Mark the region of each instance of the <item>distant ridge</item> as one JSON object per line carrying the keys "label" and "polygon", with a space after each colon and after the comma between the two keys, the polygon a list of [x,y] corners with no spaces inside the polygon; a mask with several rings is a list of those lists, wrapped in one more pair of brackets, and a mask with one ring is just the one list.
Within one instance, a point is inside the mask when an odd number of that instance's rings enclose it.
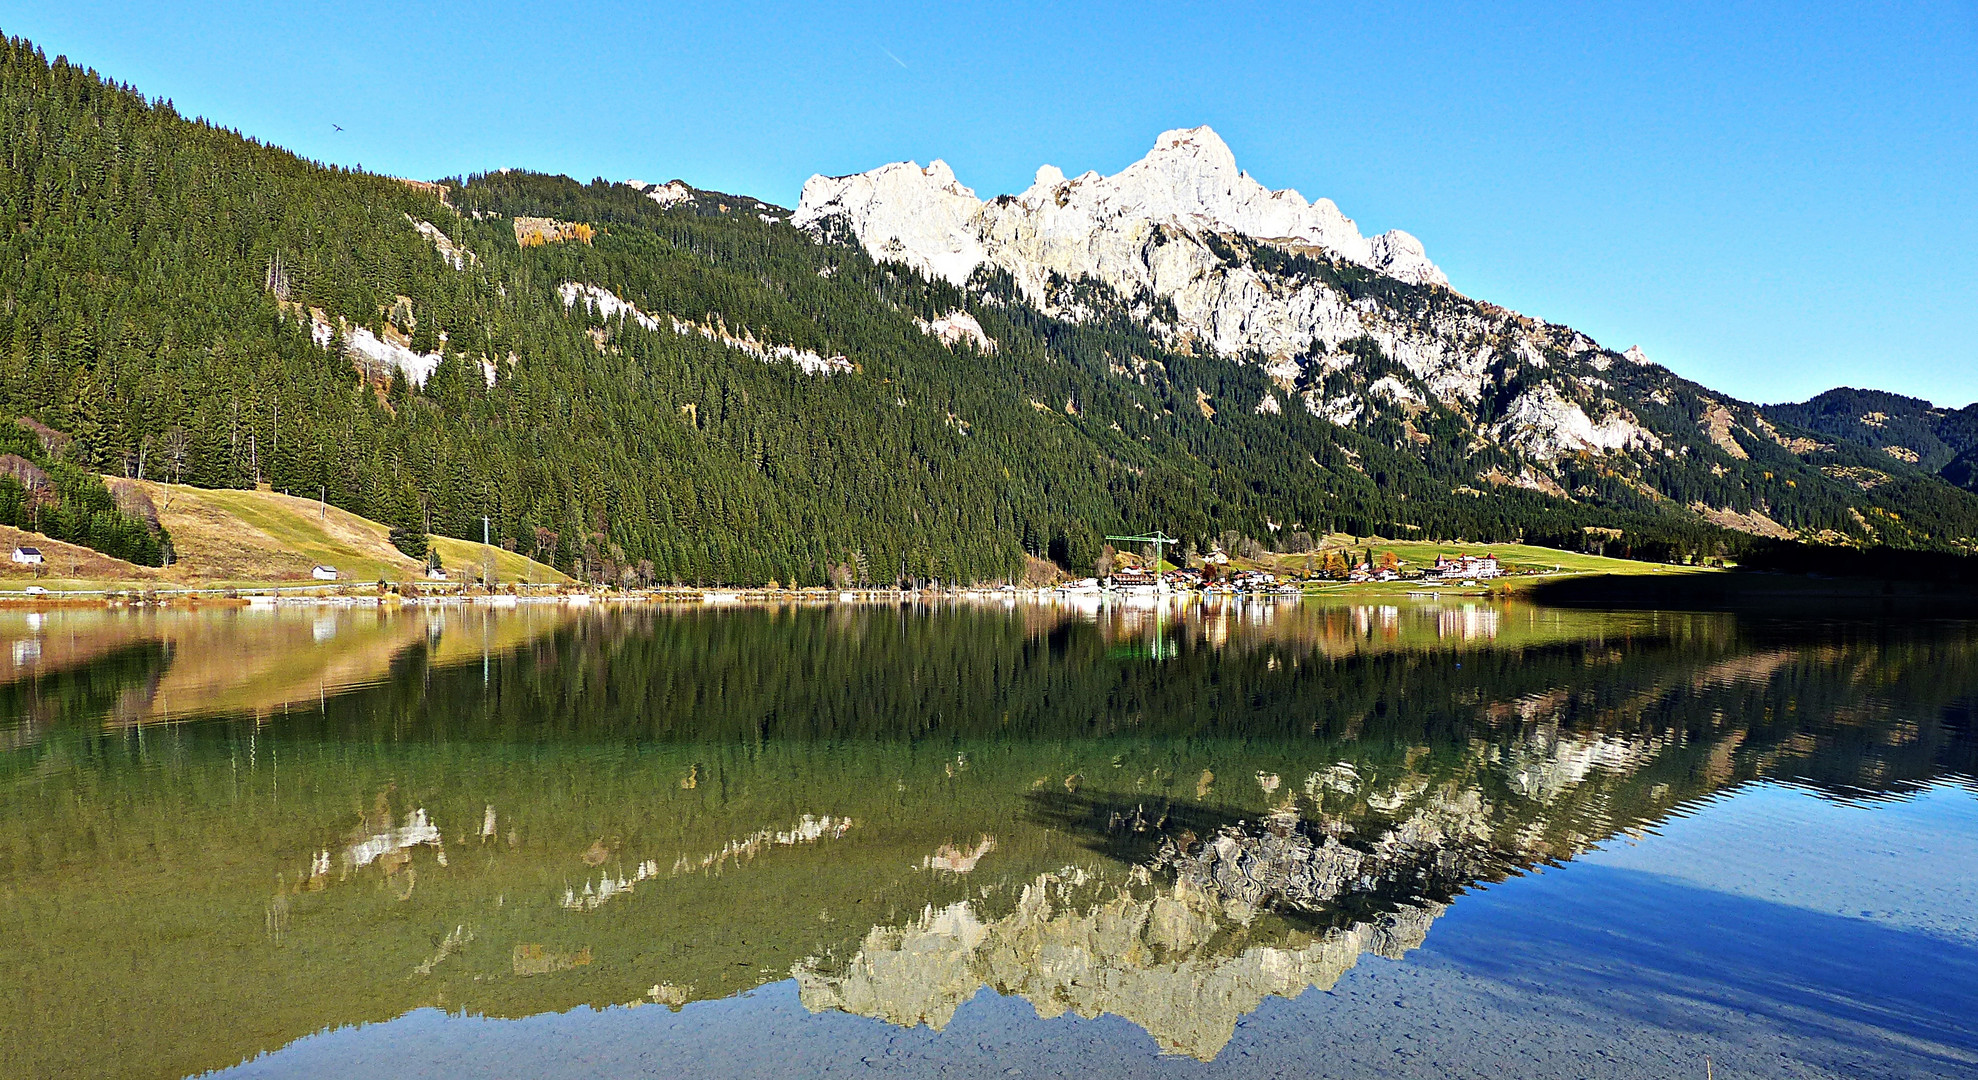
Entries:
{"label": "distant ridge", "polygon": [[1978,403],[1955,409],[1940,407],[1922,399],[1875,390],[1840,387],[1821,394],[1805,402],[1765,406],[1766,414],[1824,435],[1880,451],[1892,461],[1934,474],[1965,489],[1978,490]]}

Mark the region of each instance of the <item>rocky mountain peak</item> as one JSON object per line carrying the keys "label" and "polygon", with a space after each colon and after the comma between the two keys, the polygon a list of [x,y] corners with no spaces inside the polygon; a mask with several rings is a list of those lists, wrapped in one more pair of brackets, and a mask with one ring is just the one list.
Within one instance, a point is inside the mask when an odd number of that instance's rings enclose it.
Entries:
{"label": "rocky mountain peak", "polygon": [[[1305,412],[1406,453],[1451,454],[1468,463],[1452,493],[1517,488],[1563,502],[1683,503],[1712,522],[1745,528],[1716,508],[1763,510],[1780,498],[1769,485],[1785,462],[1752,472],[1752,488],[1730,486],[1760,454],[1818,452],[1826,445],[1780,429],[1743,403],[1705,398],[1635,347],[1619,354],[1574,331],[1455,293],[1416,237],[1397,229],[1368,238],[1329,200],[1269,188],[1241,169],[1228,145],[1208,126],[1164,131],[1144,157],[1110,176],[1043,165],[1023,192],[981,200],[941,162],[891,164],[851,176],[811,178],[790,223],[821,235],[854,237],[875,255],[986,294],[1006,287],[975,276],[985,266],[1005,273],[1022,299],[1049,315],[1076,322],[1125,314],[1168,348],[1260,366],[1272,387],[1253,400],[1256,415],[1285,418]],[[1864,491],[1935,447],[1909,440],[1858,466],[1825,462],[1794,484],[1850,483]],[[1203,399],[1200,387],[1178,387],[1181,399]]]}
{"label": "rocky mountain peak", "polygon": [[1241,191],[1245,196],[1259,190],[1270,193],[1237,166],[1233,152],[1211,128],[1202,127],[1164,132],[1145,156],[1115,177],[1122,186],[1138,186],[1148,180],[1174,196],[1177,207],[1192,203],[1194,212],[1211,211]]}
{"label": "rocky mountain peak", "polygon": [[954,195],[974,199],[975,195],[973,190],[959,183],[951,167],[944,160],[934,159],[925,169],[921,170],[923,175],[931,181],[940,189]]}
{"label": "rocky mountain peak", "polygon": [[[992,237],[1032,236],[1073,247],[1111,247],[1104,235],[1142,236],[1158,225],[1174,225],[1187,232],[1224,233],[1310,246],[1413,284],[1448,284],[1415,238],[1399,231],[1369,239],[1327,198],[1308,203],[1296,190],[1270,190],[1238,167],[1232,150],[1210,127],[1165,131],[1144,157],[1110,178],[1091,171],[1070,179],[1056,166],[1041,166],[1031,186],[1019,195],[982,202],[938,159],[923,169],[913,162],[889,164],[864,173],[837,177],[816,176],[807,182],[792,223],[805,228],[832,217],[842,219],[868,248],[961,284],[982,262],[993,262],[1026,280],[1019,258],[999,254]],[[1099,266],[1051,268],[1107,278]]]}
{"label": "rocky mountain peak", "polygon": [[1216,162],[1229,171],[1236,169],[1233,151],[1210,126],[1203,125],[1194,128],[1169,130],[1161,134],[1142,162],[1173,158],[1183,158]]}

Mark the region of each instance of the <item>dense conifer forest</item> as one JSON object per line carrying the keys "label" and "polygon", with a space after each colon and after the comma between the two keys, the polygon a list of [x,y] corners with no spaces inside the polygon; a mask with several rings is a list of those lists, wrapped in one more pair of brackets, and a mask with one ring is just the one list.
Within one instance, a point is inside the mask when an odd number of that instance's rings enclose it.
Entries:
{"label": "dense conifer forest", "polygon": [[1882,451],[1893,461],[1936,474],[1965,489],[1978,490],[1978,403],[1958,409],[1940,408],[1928,401],[1882,391],[1840,387],[1821,394],[1806,402],[1768,406],[1766,412],[1825,436]]}
{"label": "dense conifer forest", "polygon": [[[1482,540],[1529,536],[1577,546],[1587,525],[1622,531],[1616,548],[1661,558],[1713,553],[1736,539],[1682,509],[1690,494],[1610,484],[1594,502],[1508,487],[1480,494],[1450,480],[1454,446],[1419,452],[1291,408],[1270,416],[1251,408],[1273,385],[1259,366],[1168,350],[1096,284],[1090,318],[1074,323],[1042,315],[1003,280],[967,292],[791,228],[781,211],[749,198],[700,192],[665,207],[626,185],[511,172],[419,184],[301,160],[9,38],[0,58],[0,416],[25,416],[69,436],[60,465],[74,471],[234,488],[264,483],[387,522],[410,551],[430,533],[494,541],[595,580],[646,583],[1017,578],[1034,556],[1086,573],[1107,532],[1161,528],[1198,547],[1244,537],[1274,547],[1323,531]],[[1926,547],[1978,534],[1978,501],[1921,474],[1876,488],[1886,536]],[[1854,514],[1846,489],[1796,461],[1777,465],[1779,496],[1812,521]],[[421,384],[350,349],[357,334],[441,359]],[[944,343],[915,324],[956,310],[972,313],[996,347]],[[654,327],[565,302],[565,283],[600,287],[657,320]],[[105,517],[101,547],[156,562],[166,539]],[[840,370],[815,374],[761,351],[781,346],[843,361]]]}

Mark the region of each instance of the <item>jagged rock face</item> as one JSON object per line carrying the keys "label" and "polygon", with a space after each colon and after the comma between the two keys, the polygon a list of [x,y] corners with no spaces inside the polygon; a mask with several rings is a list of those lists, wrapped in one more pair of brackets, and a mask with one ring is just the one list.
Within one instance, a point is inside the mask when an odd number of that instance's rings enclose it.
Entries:
{"label": "jagged rock face", "polygon": [[[899,261],[973,292],[987,305],[1025,304],[1060,319],[1132,318],[1168,349],[1257,365],[1277,387],[1241,407],[1291,424],[1301,411],[1425,460],[1453,494],[1476,495],[1495,487],[1644,514],[1674,515],[1767,536],[1800,535],[1827,542],[1878,535],[1865,516],[1837,521],[1830,505],[1859,498],[1857,478],[1903,468],[1913,447],[1837,473],[1834,447],[1777,427],[1750,404],[1714,395],[1652,362],[1638,346],[1618,353],[1573,330],[1458,294],[1412,236],[1397,230],[1368,239],[1330,201],[1270,190],[1239,169],[1228,147],[1207,128],[1165,132],[1147,156],[1111,177],[1090,172],[1071,178],[1046,165],[1023,192],[982,200],[943,164],[894,163],[853,176],[811,177],[789,222],[826,242],[855,241],[877,258]],[[1774,446],[1797,458],[1798,474],[1781,482]],[[1126,357],[1113,370],[1129,379],[1143,360]],[[1978,471],[1966,463],[1953,466],[1954,479]],[[962,335],[952,327],[938,332],[953,345]],[[1175,386],[1181,400],[1200,388]]]}
{"label": "jagged rock face", "polygon": [[1498,328],[1434,327],[1426,335],[1319,283],[1300,283],[1252,265],[1234,264],[1212,239],[1227,235],[1261,241],[1289,253],[1309,252],[1344,260],[1411,284],[1447,285],[1416,239],[1398,230],[1369,240],[1326,198],[1308,204],[1296,191],[1270,191],[1237,167],[1229,148],[1208,128],[1165,132],[1147,156],[1111,178],[1089,172],[1073,179],[1046,165],[1024,193],[982,201],[943,162],[891,164],[852,176],[811,178],[791,224],[820,231],[832,223],[842,225],[877,257],[895,259],[960,285],[985,264],[1008,271],[1031,301],[1058,314],[1081,314],[1053,294],[1053,279],[1094,278],[1127,298],[1154,297],[1172,302],[1178,318],[1171,331],[1229,356],[1256,351],[1274,358],[1295,358],[1317,341],[1330,344],[1369,333],[1443,394],[1474,400],[1487,358],[1446,344],[1467,328],[1489,333]]}
{"label": "jagged rock face", "polygon": [[1029,190],[983,202],[939,159],[923,169],[913,163],[893,163],[865,173],[839,177],[816,176],[807,182],[792,223],[805,228],[829,218],[842,218],[869,249],[962,285],[983,262],[993,263],[1036,285],[1042,269],[1072,276],[1091,274],[1119,287],[1121,273],[1149,281],[1121,263],[1160,225],[1195,233],[1228,233],[1313,247],[1411,283],[1448,284],[1416,238],[1398,230],[1368,240],[1327,198],[1309,204],[1294,190],[1271,191],[1237,166],[1232,152],[1211,129],[1204,127],[1165,132],[1146,157],[1110,178],[1091,171],[1069,180],[1053,165],[1040,168]]}
{"label": "jagged rock face", "polygon": [[[877,257],[895,259],[960,285],[986,265],[1009,273],[1026,299],[1052,314],[1077,319],[1091,314],[1064,283],[1096,279],[1175,345],[1237,357],[1261,355],[1271,374],[1312,412],[1343,425],[1368,424],[1394,405],[1413,413],[1432,402],[1476,423],[1480,401],[1513,370],[1546,371],[1476,434],[1544,465],[1570,453],[1657,452],[1663,444],[1595,375],[1622,359],[1575,332],[1458,296],[1415,238],[1399,230],[1366,239],[1329,199],[1308,203],[1295,190],[1272,191],[1239,169],[1229,148],[1207,127],[1165,132],[1146,157],[1110,178],[1089,172],[1073,179],[1046,165],[1023,193],[983,201],[942,162],[891,164],[852,176],[811,178],[791,223],[823,234],[842,227]],[[1419,290],[1406,304],[1351,294],[1338,280],[1340,267],[1351,273],[1373,272]],[[1353,340],[1372,340],[1407,378],[1354,377],[1364,357],[1337,350]]]}
{"label": "jagged rock face", "polygon": [[1531,457],[1546,462],[1580,450],[1611,451],[1634,449],[1651,451],[1661,449],[1662,440],[1638,424],[1625,410],[1615,409],[1595,423],[1580,405],[1562,396],[1552,384],[1541,384],[1514,399],[1510,409],[1494,430],[1499,440],[1520,447]]}

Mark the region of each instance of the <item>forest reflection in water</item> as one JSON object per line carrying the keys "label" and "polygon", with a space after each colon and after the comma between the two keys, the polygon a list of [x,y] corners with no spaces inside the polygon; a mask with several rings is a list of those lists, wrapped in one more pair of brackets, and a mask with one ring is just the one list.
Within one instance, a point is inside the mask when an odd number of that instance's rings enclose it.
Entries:
{"label": "forest reflection in water", "polygon": [[[0,1064],[9,1075],[181,1076],[234,1064],[328,1027],[384,1020],[424,1006],[500,1017],[634,1002],[675,1007],[794,977],[804,1006],[940,1028],[983,985],[1053,1013],[1124,1016],[1171,1053],[1208,1060],[1263,1000],[1330,986],[1366,954],[1403,957],[1463,892],[1662,822],[1711,796],[1763,778],[1856,798],[1894,797],[1973,772],[1978,626],[1750,623],[1732,616],[1571,611],[1492,604],[1289,605],[1078,609],[1029,604],[568,611],[564,609],[1,615],[0,915],[26,931],[0,942],[14,985],[0,992]],[[171,1002],[169,1030],[128,1023]]]}

